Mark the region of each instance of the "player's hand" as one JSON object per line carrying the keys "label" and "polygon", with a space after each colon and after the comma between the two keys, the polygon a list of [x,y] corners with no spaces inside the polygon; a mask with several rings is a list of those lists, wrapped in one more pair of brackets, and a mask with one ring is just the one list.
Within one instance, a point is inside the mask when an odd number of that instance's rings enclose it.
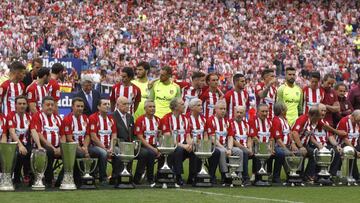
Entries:
{"label": "player's hand", "polygon": [[58,148],[54,148],[54,155],[57,156],[61,156],[61,151],[59,147]]}
{"label": "player's hand", "polygon": [[339,136],[343,137],[347,135],[347,133],[343,130],[338,130],[337,133]]}
{"label": "player's hand", "polygon": [[230,150],[226,150],[226,154],[227,156],[231,156],[231,150],[229,149]]}
{"label": "player's hand", "polygon": [[273,78],[269,83],[269,88],[271,86],[277,82],[276,78]]}
{"label": "player's hand", "polygon": [[336,148],[337,152],[341,153],[342,151],[342,150],[341,146],[337,145]]}
{"label": "player's hand", "polygon": [[307,153],[307,151],[305,147],[301,147],[300,150],[301,153],[304,157]]}
{"label": "player's hand", "polygon": [[19,147],[19,153],[22,155],[26,155],[28,152],[26,148],[22,145],[20,146]]}

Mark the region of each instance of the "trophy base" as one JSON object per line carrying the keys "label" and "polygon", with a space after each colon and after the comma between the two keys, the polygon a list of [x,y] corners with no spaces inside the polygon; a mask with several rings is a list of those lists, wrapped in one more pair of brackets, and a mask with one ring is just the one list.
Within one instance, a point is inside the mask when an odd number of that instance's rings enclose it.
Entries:
{"label": "trophy base", "polygon": [[175,178],[172,170],[170,169],[160,169],[157,174],[157,182],[161,184],[164,183],[175,183]]}
{"label": "trophy base", "polygon": [[194,182],[193,186],[198,187],[212,187],[211,179],[210,175],[206,174],[197,174],[197,176],[195,178],[195,184]]}
{"label": "trophy base", "polygon": [[37,191],[41,191],[45,190],[46,186],[45,188],[45,185],[32,185],[32,190]]}
{"label": "trophy base", "polygon": [[81,184],[79,188],[80,189],[97,189],[95,185],[95,179],[91,178],[93,179],[83,179],[81,180]]}
{"label": "trophy base", "polygon": [[286,182],[286,185],[291,186],[304,186],[304,184],[302,178],[299,176],[289,176]]}
{"label": "trophy base", "polygon": [[253,185],[258,186],[265,186],[263,187],[271,186],[269,175],[260,175],[259,173],[259,180],[255,182],[255,184]]}
{"label": "trophy base", "polygon": [[61,184],[59,189],[62,190],[76,190],[77,189],[75,184]]}
{"label": "trophy base", "polygon": [[324,177],[319,177],[319,180],[318,178],[317,183],[321,186],[332,186],[333,184],[333,182],[331,181],[329,176],[322,176]]}
{"label": "trophy base", "polygon": [[15,189],[13,185],[8,185],[4,186],[0,186],[0,191],[15,191]]}
{"label": "trophy base", "polygon": [[120,175],[118,178],[118,182],[115,186],[115,188],[122,189],[134,189],[135,187],[135,186],[132,181],[132,176],[130,175]]}

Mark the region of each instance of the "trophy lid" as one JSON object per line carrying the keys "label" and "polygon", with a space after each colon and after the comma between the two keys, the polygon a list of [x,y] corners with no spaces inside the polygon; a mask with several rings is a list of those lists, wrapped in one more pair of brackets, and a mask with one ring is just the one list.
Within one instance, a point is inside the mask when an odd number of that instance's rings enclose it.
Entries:
{"label": "trophy lid", "polygon": [[355,155],[355,151],[352,147],[348,146],[345,146],[343,149],[343,153],[346,155]]}

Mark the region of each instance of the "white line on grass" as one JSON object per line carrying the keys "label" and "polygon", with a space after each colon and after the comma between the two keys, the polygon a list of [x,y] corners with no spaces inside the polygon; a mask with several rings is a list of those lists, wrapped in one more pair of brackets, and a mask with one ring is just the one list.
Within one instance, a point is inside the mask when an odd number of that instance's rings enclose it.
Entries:
{"label": "white line on grass", "polygon": [[196,190],[186,189],[178,189],[178,190],[190,192],[204,194],[219,196],[225,196],[234,198],[247,199],[259,200],[266,201],[276,202],[293,203],[301,203],[303,202],[298,202],[286,200],[277,199],[267,198],[263,198],[251,196],[235,195],[231,195],[220,193],[209,192]]}

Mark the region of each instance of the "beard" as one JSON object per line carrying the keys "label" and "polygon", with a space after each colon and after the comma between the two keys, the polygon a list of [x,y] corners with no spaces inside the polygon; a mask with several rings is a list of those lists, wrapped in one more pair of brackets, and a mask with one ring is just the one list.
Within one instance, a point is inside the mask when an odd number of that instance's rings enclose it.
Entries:
{"label": "beard", "polygon": [[294,84],[295,80],[296,79],[290,78],[292,79],[288,79],[287,82],[293,84]]}

